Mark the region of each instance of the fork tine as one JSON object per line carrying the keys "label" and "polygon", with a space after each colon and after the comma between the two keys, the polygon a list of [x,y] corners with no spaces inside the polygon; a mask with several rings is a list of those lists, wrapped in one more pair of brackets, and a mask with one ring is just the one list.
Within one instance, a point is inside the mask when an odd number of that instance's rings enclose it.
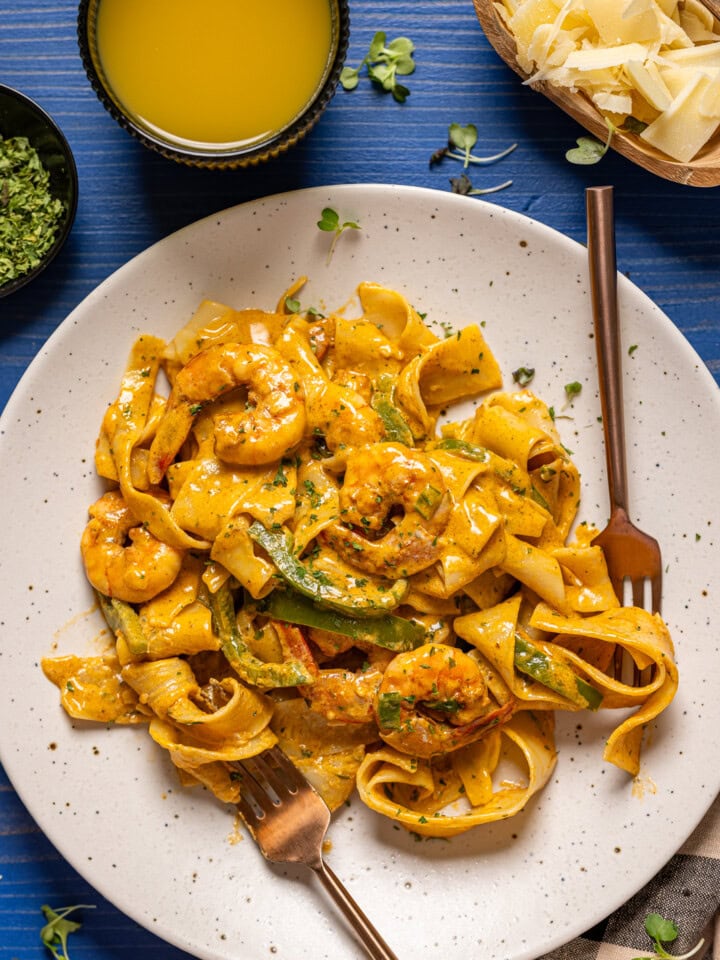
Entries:
{"label": "fork tine", "polygon": [[237,806],[240,813],[250,830],[254,832],[266,816],[266,812],[262,804],[255,795],[255,791],[251,786],[252,778],[241,771],[234,778],[239,786],[240,796],[237,802]]}
{"label": "fork tine", "polygon": [[261,815],[270,812],[281,803],[282,786],[278,792],[263,774],[257,762],[257,758],[247,758],[230,765],[236,770],[232,778],[239,784],[241,793],[250,804],[258,808]]}
{"label": "fork tine", "polygon": [[279,747],[275,746],[269,750],[263,755],[268,764],[275,772],[280,779],[280,781],[285,787],[292,786],[294,791],[307,786],[307,781],[292,761],[281,751]]}
{"label": "fork tine", "polygon": [[651,580],[651,594],[652,612],[660,614],[661,608],[662,584],[662,573],[660,569],[655,576]]}
{"label": "fork tine", "polygon": [[280,803],[283,795],[288,792],[286,784],[278,777],[274,768],[263,759],[262,755],[244,759],[241,763],[245,770],[254,780],[275,805]]}
{"label": "fork tine", "polygon": [[633,605],[637,607],[645,607],[645,579],[637,579],[632,582],[632,591]]}

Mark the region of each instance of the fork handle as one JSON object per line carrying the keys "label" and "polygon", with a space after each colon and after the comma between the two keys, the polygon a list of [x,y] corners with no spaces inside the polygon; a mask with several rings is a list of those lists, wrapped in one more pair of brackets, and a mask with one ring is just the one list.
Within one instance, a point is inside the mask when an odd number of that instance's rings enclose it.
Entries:
{"label": "fork handle", "polygon": [[310,865],[330,895],[350,924],[372,960],[398,960],[397,956],[390,948],[338,878],[323,860],[317,862]]}
{"label": "fork handle", "polygon": [[600,393],[611,509],[620,508],[627,512],[627,481],[620,354],[620,339],[617,294],[617,270],[612,186],[588,187],[586,194],[587,240]]}

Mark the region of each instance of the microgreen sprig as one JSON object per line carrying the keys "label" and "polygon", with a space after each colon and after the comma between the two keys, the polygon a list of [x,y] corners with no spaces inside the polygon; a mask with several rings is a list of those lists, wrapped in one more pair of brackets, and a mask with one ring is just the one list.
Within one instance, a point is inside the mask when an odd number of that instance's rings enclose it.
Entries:
{"label": "microgreen sprig", "polygon": [[391,93],[396,102],[404,103],[411,91],[397,80],[397,76],[407,76],[413,73],[415,69],[413,54],[415,48],[413,42],[407,37],[398,37],[387,43],[385,31],[378,31],[374,35],[367,54],[356,68],[345,66],[340,74],[340,83],[347,92],[358,87],[361,70],[366,67],[368,78],[383,90]]}
{"label": "microgreen sprig", "polygon": [[326,262],[329,263],[333,255],[338,240],[342,233],[349,229],[360,230],[359,224],[354,221],[345,221],[341,223],[338,212],[332,208],[326,206],[321,213],[321,219],[317,222],[317,226],[321,231],[333,233],[333,235]]}
{"label": "microgreen sprig", "polygon": [[604,144],[594,138],[586,137],[581,137],[576,140],[577,146],[566,152],[566,159],[570,162],[577,165],[590,165],[598,163],[608,151],[613,136],[618,130],[610,120],[604,118],[608,129],[608,136]]}
{"label": "microgreen sprig", "polygon": [[93,909],[93,905],[80,904],[72,906],[54,909],[44,904],[41,909],[47,921],[40,931],[40,938],[42,942],[48,949],[56,960],[69,960],[69,955],[67,951],[67,939],[70,934],[77,931],[83,925],[79,922],[66,919],[70,913],[80,909]]}
{"label": "microgreen sprig", "polygon": [[[683,954],[671,954],[666,951],[664,944],[671,943],[678,937],[678,927],[672,920],[668,920],[656,913],[651,913],[646,918],[644,924],[646,932],[654,942],[655,951],[652,956],[661,960],[687,960],[699,951],[704,944],[704,939],[700,940],[693,949]],[[651,960],[650,957],[642,956],[635,960]]]}
{"label": "microgreen sprig", "polygon": [[496,154],[488,156],[477,156],[471,152],[477,142],[478,136],[477,128],[474,124],[462,125],[458,123],[451,123],[448,130],[448,145],[434,152],[430,159],[430,166],[446,157],[462,161],[465,169],[471,164],[487,165],[504,158],[516,149],[516,143]]}
{"label": "microgreen sprig", "polygon": [[513,181],[509,180],[491,187],[485,188],[475,188],[472,183],[471,179],[464,172],[458,177],[449,179],[452,192],[466,196],[477,196],[490,194],[507,188],[511,186]]}

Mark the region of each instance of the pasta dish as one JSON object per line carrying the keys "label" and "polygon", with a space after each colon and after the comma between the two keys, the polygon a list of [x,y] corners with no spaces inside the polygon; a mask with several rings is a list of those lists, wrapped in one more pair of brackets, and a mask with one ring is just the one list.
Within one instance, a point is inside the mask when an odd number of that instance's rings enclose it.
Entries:
{"label": "pasta dish", "polygon": [[[356,791],[365,805],[422,836],[446,837],[518,813],[548,781],[556,763],[554,720],[557,711],[623,710],[604,744],[603,758],[634,776],[639,770],[643,730],[671,702],[678,684],[672,641],[662,619],[639,608],[619,605],[593,527],[577,521],[581,480],[549,407],[527,388],[504,391],[500,368],[477,323],[438,333],[401,293],[367,281],[358,287],[359,316],[349,306],[326,314],[300,305],[303,279],[284,292],[275,310],[237,309],[207,299],[170,342],[144,334],[134,344],[115,399],[103,414],[94,461],[107,490],[91,505],[80,545],[84,567],[113,640],[98,656],[53,656],[41,662],[70,716],[112,724],[146,724],[153,740],[167,751],[184,785],[203,785],[224,803],[240,799],[233,763],[279,744],[334,811]],[[612,666],[619,651],[629,654],[644,678],[640,685],[623,682]],[[453,405],[472,400],[472,415],[453,420]]]}

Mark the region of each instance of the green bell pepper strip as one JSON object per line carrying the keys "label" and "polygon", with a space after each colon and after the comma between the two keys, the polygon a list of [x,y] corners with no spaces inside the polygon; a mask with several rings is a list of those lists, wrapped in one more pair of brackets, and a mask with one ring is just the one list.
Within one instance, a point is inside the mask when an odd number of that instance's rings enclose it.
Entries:
{"label": "green bell pepper strip", "polygon": [[378,375],[370,402],[371,406],[380,417],[384,426],[387,440],[400,442],[410,447],[414,447],[414,438],[411,430],[405,418],[395,404],[395,390],[392,375],[386,373]]}
{"label": "green bell pepper strip", "polygon": [[419,495],[414,505],[415,511],[419,513],[424,519],[429,520],[435,512],[439,503],[443,496],[442,491],[428,483]]}
{"label": "green bell pepper strip", "polygon": [[[484,463],[490,459],[491,454],[486,448],[457,438],[446,438],[438,442],[437,447],[441,449],[448,450],[466,459]],[[553,513],[547,501],[536,487],[531,483],[529,492],[519,486],[513,479],[512,470],[496,470],[497,475],[510,484],[514,492],[520,495],[527,495],[549,513]]]}
{"label": "green bell pepper strip", "polygon": [[580,707],[598,710],[604,696],[597,689],[575,674],[568,665],[552,657],[530,641],[516,634],[514,652],[514,662],[516,669],[554,691]]}
{"label": "green bell pepper strip", "polygon": [[143,630],[140,619],[134,608],[128,603],[105,595],[96,590],[96,594],[101,611],[108,625],[115,634],[122,634],[131,653],[135,656],[140,656],[148,652],[148,642]]}
{"label": "green bell pepper strip", "polygon": [[349,595],[342,585],[334,581],[326,571],[315,570],[298,559],[293,552],[292,536],[285,530],[269,530],[256,520],[248,530],[250,537],[264,549],[277,568],[280,575],[292,588],[321,605],[345,614],[369,618],[380,617],[397,607],[407,592],[407,580],[387,581],[387,586],[378,587],[377,582],[366,576],[362,592],[358,589],[357,595]]}
{"label": "green bell pepper strip", "polygon": [[490,458],[490,452],[485,448],[467,441],[452,437],[448,437],[439,441],[436,445],[437,449],[447,450],[472,461],[483,462],[487,462]]}
{"label": "green bell pepper strip", "polygon": [[243,681],[262,688],[287,687],[312,683],[313,677],[304,664],[297,660],[289,660],[282,663],[265,662],[256,657],[249,649],[242,638],[238,629],[232,593],[227,582],[214,594],[207,593],[202,599],[208,605],[212,615],[213,627],[221,642],[221,649],[228,662]]}
{"label": "green bell pepper strip", "polygon": [[358,618],[316,606],[312,600],[294,591],[286,589],[275,589],[263,600],[261,609],[275,619],[340,634],[358,641],[368,642],[393,651],[406,651],[414,649],[425,641],[425,630],[419,623],[392,615],[387,615],[380,618]]}

